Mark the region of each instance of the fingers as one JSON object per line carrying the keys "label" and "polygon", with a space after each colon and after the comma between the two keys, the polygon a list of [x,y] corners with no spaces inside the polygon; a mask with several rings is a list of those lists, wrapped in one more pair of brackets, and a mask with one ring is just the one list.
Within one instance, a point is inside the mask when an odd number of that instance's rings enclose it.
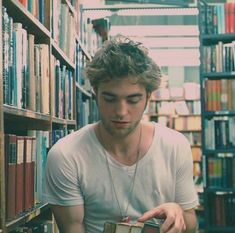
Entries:
{"label": "fingers", "polygon": [[163,216],[163,214],[161,210],[157,208],[153,208],[155,209],[152,209],[146,212],[139,218],[138,219],[139,222],[144,222],[153,218],[159,218],[157,217],[162,218]]}
{"label": "fingers", "polygon": [[186,229],[185,223],[183,218],[176,218],[172,216],[168,216],[167,218],[162,225],[160,229],[160,232],[163,233],[181,233],[185,231]]}

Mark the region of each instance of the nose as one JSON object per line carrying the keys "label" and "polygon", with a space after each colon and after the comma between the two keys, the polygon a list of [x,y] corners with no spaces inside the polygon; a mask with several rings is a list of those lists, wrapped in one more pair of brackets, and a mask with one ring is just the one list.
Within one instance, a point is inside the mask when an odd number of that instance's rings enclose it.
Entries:
{"label": "nose", "polygon": [[126,115],[128,111],[128,105],[126,101],[124,100],[119,100],[116,104],[115,108],[115,112],[117,116],[121,118],[122,117]]}

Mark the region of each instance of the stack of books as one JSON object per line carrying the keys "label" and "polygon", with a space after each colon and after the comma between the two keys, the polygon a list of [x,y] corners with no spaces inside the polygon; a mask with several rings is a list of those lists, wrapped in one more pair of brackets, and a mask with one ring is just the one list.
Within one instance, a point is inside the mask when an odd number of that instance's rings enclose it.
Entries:
{"label": "stack of books", "polygon": [[139,223],[134,224],[121,222],[122,223],[109,222],[105,222],[104,227],[103,233],[160,233],[160,229],[161,223],[155,223],[151,222]]}

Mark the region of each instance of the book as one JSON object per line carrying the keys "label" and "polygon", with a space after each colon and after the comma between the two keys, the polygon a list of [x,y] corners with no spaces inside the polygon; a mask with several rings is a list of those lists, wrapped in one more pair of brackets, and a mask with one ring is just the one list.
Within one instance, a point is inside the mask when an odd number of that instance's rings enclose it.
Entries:
{"label": "book", "polygon": [[116,229],[116,223],[112,222],[105,222],[104,226],[103,233],[115,233]]}
{"label": "book", "polygon": [[6,174],[5,172],[6,178],[6,183],[5,181],[6,189],[6,218],[7,220],[11,220],[15,218],[16,214],[16,204],[15,206],[16,194],[16,135],[12,134],[5,134],[4,138],[5,144],[5,166]]}
{"label": "book", "polygon": [[15,199],[16,205],[16,214],[18,214],[22,212],[23,210],[23,177],[24,169],[23,165],[24,153],[24,136],[17,136],[16,140],[17,146],[17,155],[16,174],[16,201]]}
{"label": "book", "polygon": [[33,34],[28,34],[28,74],[29,72],[28,77],[27,87],[28,91],[27,90],[28,95],[27,108],[33,111],[37,110],[36,109],[36,101],[35,103],[36,97],[36,87],[35,78],[35,74],[34,67],[35,69],[34,58],[34,41],[35,39]]}
{"label": "book", "polygon": [[143,231],[141,232],[146,233],[160,233],[160,226],[161,225],[150,222],[147,222],[144,224]]}
{"label": "book", "polygon": [[140,223],[140,222],[135,223],[117,222],[119,223],[111,222],[105,222],[104,226],[103,233],[160,233],[160,227],[162,224],[164,220],[160,219],[156,219],[156,222],[148,221],[144,223]]}
{"label": "book", "polygon": [[137,225],[132,225],[130,231],[130,233],[142,233],[143,225],[139,225],[135,224]]}
{"label": "book", "polygon": [[25,139],[24,146],[24,199],[24,210],[30,209],[32,207],[32,203],[31,194],[32,186],[31,188],[32,183],[31,178],[32,180],[32,165],[31,167],[32,159],[32,141],[30,136],[25,136],[24,141]]}
{"label": "book", "polygon": [[120,222],[122,223],[118,223],[117,222],[116,227],[115,233],[130,233],[131,227],[132,225],[128,223],[124,223]]}

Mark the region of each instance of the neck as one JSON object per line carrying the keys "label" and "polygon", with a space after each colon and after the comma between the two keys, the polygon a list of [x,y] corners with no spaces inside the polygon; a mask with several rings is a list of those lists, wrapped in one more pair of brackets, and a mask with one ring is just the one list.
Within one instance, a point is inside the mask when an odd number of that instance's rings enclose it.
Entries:
{"label": "neck", "polygon": [[142,132],[142,126],[140,123],[131,134],[124,138],[115,138],[110,135],[105,129],[100,122],[97,126],[97,135],[100,142],[109,154],[119,162],[124,164],[127,165],[131,165],[135,163],[136,163],[140,153],[141,142]]}

